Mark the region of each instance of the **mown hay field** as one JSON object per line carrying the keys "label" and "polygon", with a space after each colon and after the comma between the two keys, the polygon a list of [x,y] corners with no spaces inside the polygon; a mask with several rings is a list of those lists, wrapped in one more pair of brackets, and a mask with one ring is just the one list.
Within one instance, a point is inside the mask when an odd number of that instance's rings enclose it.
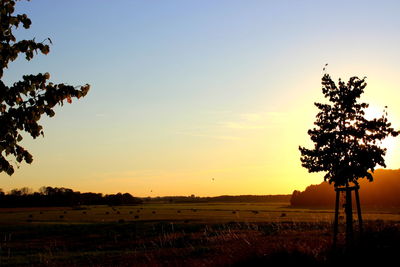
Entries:
{"label": "mown hay field", "polygon": [[[179,221],[208,223],[239,222],[324,222],[331,222],[333,218],[333,209],[300,209],[290,208],[287,203],[271,203],[265,204],[243,203],[213,203],[167,204],[159,203],[161,204],[148,204],[133,206],[90,206],[75,208],[66,208],[62,207],[56,208],[14,208],[0,209],[0,224],[29,223],[44,223],[48,222],[61,223],[90,223],[107,222],[140,221]],[[400,221],[400,209],[378,209],[369,208],[363,210],[363,219],[370,220]]]}
{"label": "mown hay field", "polygon": [[339,238],[339,250],[332,251],[332,225],[333,211],[329,209],[295,209],[288,207],[288,203],[271,203],[265,204],[243,203],[165,204],[160,203],[131,206],[93,206],[74,208],[26,208],[4,209],[0,210],[0,266],[252,266],[304,264],[311,265],[335,265],[344,260],[357,262],[359,254],[368,263],[384,258],[390,261],[400,248],[400,213],[394,209],[368,209],[364,210],[365,232],[362,241],[356,234],[357,245],[352,252],[343,250],[344,226],[342,221]]}

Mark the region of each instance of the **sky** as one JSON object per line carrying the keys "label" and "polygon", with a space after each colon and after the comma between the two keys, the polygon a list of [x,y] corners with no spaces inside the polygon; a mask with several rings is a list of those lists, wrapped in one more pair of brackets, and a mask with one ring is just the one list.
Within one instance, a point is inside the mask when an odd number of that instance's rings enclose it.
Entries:
{"label": "sky", "polygon": [[[4,191],[25,186],[36,189],[42,186],[68,187],[75,190],[107,193],[128,192],[136,196],[198,195],[205,196],[251,194],[288,194],[323,181],[323,173],[310,173],[300,165],[299,145],[312,147],[306,131],[313,126],[317,110],[312,103],[322,101],[321,80],[324,65],[328,63],[327,71],[333,78],[346,80],[352,76],[367,77],[367,86],[362,100],[370,104],[369,116],[379,116],[384,106],[388,106],[389,118],[395,128],[400,129],[400,95],[398,79],[400,70],[400,1],[268,1],[204,0],[200,1],[92,0],[34,0],[17,2],[17,13],[27,13],[33,24],[29,30],[17,29],[18,39],[52,40],[50,54],[37,56],[29,63],[22,57],[10,65],[3,78],[7,85],[21,79],[22,75],[50,72],[52,82],[76,85],[91,84],[91,91],[84,99],[74,100],[72,104],[57,108],[55,117],[42,119],[46,137],[34,139],[24,134],[23,145],[35,156],[32,165],[21,164],[13,176],[0,173],[1,187]],[[400,138],[384,142],[388,150],[386,158],[387,168],[400,169]]]}

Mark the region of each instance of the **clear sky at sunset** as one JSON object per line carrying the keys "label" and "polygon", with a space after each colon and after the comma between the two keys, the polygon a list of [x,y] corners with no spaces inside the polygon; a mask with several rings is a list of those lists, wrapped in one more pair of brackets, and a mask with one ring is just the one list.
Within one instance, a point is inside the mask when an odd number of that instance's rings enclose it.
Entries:
{"label": "clear sky at sunset", "polygon": [[[30,30],[18,30],[18,38],[43,40],[50,36],[53,44],[49,55],[39,56],[27,63],[23,57],[11,64],[4,77],[6,83],[17,81],[23,75],[50,72],[52,82],[76,85],[91,84],[91,90],[86,97],[57,109],[55,118],[42,120],[46,137],[33,140],[26,135],[23,143],[34,156],[32,165],[22,164],[12,177],[1,172],[1,187],[5,190],[26,186],[36,189],[43,185],[68,187],[75,190],[109,193],[128,192],[136,196],[194,195],[209,196],[228,194],[290,194],[294,189],[303,190],[307,185],[321,183],[324,173],[310,174],[300,165],[298,145],[311,147],[307,131],[313,124],[317,110],[312,103],[323,100],[320,81],[325,63],[329,63],[328,72],[336,81],[340,76],[345,80],[352,76],[367,77],[368,86],[362,100],[371,104],[371,116],[379,116],[384,106],[388,105],[389,119],[396,128],[400,129],[400,15],[400,1],[266,1],[204,0],[200,1],[72,0],[34,0],[18,2],[18,12],[28,14],[33,23]],[[400,138],[384,142],[388,149],[386,160],[388,168],[400,169]]]}

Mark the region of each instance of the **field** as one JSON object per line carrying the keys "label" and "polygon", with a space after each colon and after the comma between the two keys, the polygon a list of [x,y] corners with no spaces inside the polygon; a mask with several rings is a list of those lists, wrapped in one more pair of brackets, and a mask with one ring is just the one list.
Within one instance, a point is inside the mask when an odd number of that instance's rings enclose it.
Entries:
{"label": "field", "polygon": [[355,260],[354,256],[370,250],[386,259],[396,254],[391,252],[399,249],[400,237],[400,213],[398,209],[365,209],[363,213],[366,227],[362,242],[357,243],[361,237],[356,237],[356,244],[351,253],[343,249],[343,233],[340,237],[339,249],[332,250],[332,222],[333,214],[331,209],[295,209],[288,207],[288,203],[215,203],[165,204],[161,203],[132,206],[93,206],[74,208],[17,208],[0,210],[0,266],[187,266],[233,266],[262,265],[268,263],[305,263],[313,265],[330,265],[342,260]]}

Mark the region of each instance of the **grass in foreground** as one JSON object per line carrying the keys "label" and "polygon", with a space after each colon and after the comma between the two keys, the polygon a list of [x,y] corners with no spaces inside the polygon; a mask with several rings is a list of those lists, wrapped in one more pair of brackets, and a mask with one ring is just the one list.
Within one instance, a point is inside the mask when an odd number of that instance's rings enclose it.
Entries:
{"label": "grass in foreground", "polygon": [[146,221],[137,222],[72,224],[31,224],[2,226],[0,233],[1,242],[0,259],[0,266],[228,266],[259,266],[273,263],[280,264],[336,265],[344,260],[351,261],[361,260],[368,263],[394,259],[400,249],[400,227],[398,223],[378,221],[368,221],[364,238],[350,251],[340,246],[335,252],[331,248],[331,224],[326,222],[314,223],[277,222],[261,223],[240,223],[236,222],[213,224],[198,223]]}

